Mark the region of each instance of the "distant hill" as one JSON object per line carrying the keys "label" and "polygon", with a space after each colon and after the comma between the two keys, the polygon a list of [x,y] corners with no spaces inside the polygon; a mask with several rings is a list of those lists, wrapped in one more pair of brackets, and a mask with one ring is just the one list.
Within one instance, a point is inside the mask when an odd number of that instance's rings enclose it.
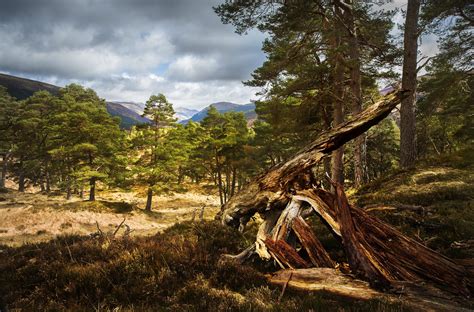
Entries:
{"label": "distant hill", "polygon": [[195,109],[191,109],[182,107],[177,107],[173,109],[175,110],[175,118],[177,118],[178,122],[192,118],[195,114],[199,113],[199,110]]}
{"label": "distant hill", "polygon": [[237,104],[229,102],[218,102],[210,105],[200,111],[192,116],[189,120],[184,120],[180,123],[186,123],[191,120],[196,122],[200,122],[207,116],[207,112],[212,105],[221,113],[230,112],[230,111],[239,112],[243,112],[247,120],[250,122],[256,119],[257,116],[255,110],[255,103],[243,104]]}
{"label": "distant hill", "polygon": [[[60,87],[42,82],[19,77],[3,74],[0,73],[0,85],[6,87],[10,95],[20,100],[26,99],[34,93],[41,90],[45,90],[55,95],[59,94]],[[117,116],[121,119],[120,128],[128,129],[137,124],[148,123],[150,122],[150,120],[141,116],[141,115],[118,102],[106,102],[106,108],[110,115]]]}
{"label": "distant hill", "polygon": [[[191,118],[193,115],[199,112],[199,110],[186,108],[184,107],[174,107],[175,113],[175,115],[174,115],[178,122]],[[123,102],[115,101],[112,103],[116,103],[121,105],[131,110],[140,115],[142,115],[145,107],[145,104],[140,102]]]}
{"label": "distant hill", "polygon": [[117,101],[111,101],[114,103],[120,104],[120,105],[125,107],[130,110],[140,115],[142,115],[145,105],[144,103],[139,102],[135,102]]}

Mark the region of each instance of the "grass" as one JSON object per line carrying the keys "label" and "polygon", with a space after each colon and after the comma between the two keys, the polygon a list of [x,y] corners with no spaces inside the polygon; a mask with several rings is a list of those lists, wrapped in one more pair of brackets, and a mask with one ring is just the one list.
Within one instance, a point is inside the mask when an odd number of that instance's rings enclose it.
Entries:
{"label": "grass", "polygon": [[148,237],[107,239],[78,236],[63,236],[46,243],[30,244],[15,248],[1,246],[0,251],[0,291],[2,304],[13,310],[30,311],[113,311],[310,311],[404,311],[403,306],[378,300],[354,302],[329,294],[286,291],[281,301],[277,301],[282,289],[268,285],[262,271],[257,270],[257,265],[240,265],[233,263],[223,263],[218,259],[222,253],[236,253],[248,244],[248,238],[216,222],[186,223],[176,224],[163,233]]}
{"label": "grass", "polygon": [[474,240],[474,152],[467,150],[455,154],[426,160],[420,163],[416,169],[396,172],[361,188],[351,199],[359,206],[363,207],[380,205],[407,206],[423,207],[416,211],[394,209],[396,210],[374,211],[377,216],[396,226],[404,232],[422,241],[430,247],[453,258],[474,258],[474,251],[471,245],[464,248],[455,248],[453,243],[460,242],[468,242]]}
{"label": "grass", "polygon": [[[6,306],[13,311],[254,311],[409,311],[403,302],[395,303],[382,300],[355,301],[322,292],[312,293],[287,290],[280,301],[281,288],[268,284],[265,274],[277,269],[268,263],[263,263],[256,259],[247,266],[220,261],[220,254],[236,254],[253,242],[257,227],[253,222],[245,234],[241,234],[214,221],[196,223],[186,222],[179,223],[156,235],[144,237],[94,238],[87,236],[60,236],[48,242],[12,247],[0,246],[0,311]],[[382,205],[402,205],[423,206],[422,210],[384,210],[371,212],[431,247],[453,258],[472,258],[474,254],[472,247],[459,247],[454,242],[464,243],[474,239],[474,155],[455,154],[448,157],[427,160],[412,171],[398,171],[353,193],[351,200],[362,207]],[[311,218],[317,235],[334,259],[345,260],[340,243],[315,216]],[[109,211],[117,213],[127,213],[134,207],[107,201],[92,202],[73,202],[66,209]],[[61,228],[68,229],[72,223],[62,222]]]}

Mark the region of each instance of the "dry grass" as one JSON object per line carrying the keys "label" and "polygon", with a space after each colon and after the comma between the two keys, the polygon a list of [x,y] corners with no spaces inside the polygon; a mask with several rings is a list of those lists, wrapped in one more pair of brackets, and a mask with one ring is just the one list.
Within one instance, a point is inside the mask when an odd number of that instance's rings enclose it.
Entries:
{"label": "dry grass", "polygon": [[178,222],[190,220],[195,210],[197,219],[202,207],[205,206],[204,213],[204,219],[209,220],[213,219],[218,210],[218,199],[214,196],[195,192],[191,192],[169,196],[155,196],[151,213],[143,210],[145,204],[143,196],[134,192],[101,192],[95,202],[84,201],[76,197],[68,201],[62,196],[48,196],[37,193],[21,193],[11,190],[9,192],[0,194],[0,243],[17,246],[29,242],[39,242],[51,239],[58,235],[68,234],[81,235],[88,234],[97,231],[96,221],[103,231],[112,231],[125,217],[128,226],[133,230],[132,235],[150,235],[162,230]]}
{"label": "dry grass", "polygon": [[265,276],[253,267],[219,262],[219,256],[224,253],[236,253],[248,244],[247,239],[237,232],[216,222],[205,222],[199,223],[180,223],[155,236],[111,239],[74,236],[62,236],[47,243],[29,244],[16,248],[0,246],[0,309],[6,305],[13,311],[329,311],[404,311],[403,303],[389,304],[382,300],[362,301],[352,301],[322,293],[307,293],[287,291],[279,303],[280,289],[267,284]]}

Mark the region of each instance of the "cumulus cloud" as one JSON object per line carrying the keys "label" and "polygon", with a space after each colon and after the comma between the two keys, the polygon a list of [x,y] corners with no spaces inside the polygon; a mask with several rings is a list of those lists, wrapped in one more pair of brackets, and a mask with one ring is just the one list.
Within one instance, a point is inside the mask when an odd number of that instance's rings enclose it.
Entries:
{"label": "cumulus cloud", "polygon": [[[265,56],[260,50],[264,35],[254,30],[243,36],[236,35],[232,25],[223,25],[211,7],[225,0],[196,1],[184,0],[2,0],[0,14],[0,72],[41,80],[62,86],[72,82],[79,83],[95,89],[99,95],[109,100],[144,101],[153,93],[163,92],[176,106],[202,107],[216,101],[229,101],[245,103],[254,98],[256,90],[242,85],[240,81],[249,79],[252,71],[264,62]],[[436,50],[436,37],[425,38],[420,49],[424,55],[432,55]],[[384,4],[381,9],[405,9],[407,0],[394,0]],[[400,12],[395,17],[396,23],[404,23]]]}
{"label": "cumulus cloud", "polygon": [[179,106],[203,106],[216,101],[248,102],[256,90],[242,86],[241,81],[249,78],[252,71],[263,62],[264,56],[260,49],[263,35],[253,31],[247,36],[240,36],[234,33],[232,26],[222,24],[211,8],[220,1],[150,0],[50,0],[46,1],[26,0],[3,0],[0,20],[0,71],[61,85],[77,82],[93,88],[103,97],[112,100],[144,101],[151,93],[163,92]]}

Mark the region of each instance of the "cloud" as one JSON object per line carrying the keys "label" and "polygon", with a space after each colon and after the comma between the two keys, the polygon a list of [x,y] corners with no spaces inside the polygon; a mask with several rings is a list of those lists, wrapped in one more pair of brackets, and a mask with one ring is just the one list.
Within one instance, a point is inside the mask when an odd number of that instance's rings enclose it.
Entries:
{"label": "cloud", "polygon": [[[225,0],[198,1],[186,0],[2,0],[0,14],[0,71],[48,82],[62,86],[74,82],[94,88],[100,96],[110,100],[144,101],[153,93],[162,92],[178,106],[201,107],[217,101],[249,102],[257,90],[242,85],[240,81],[249,79],[252,71],[263,63],[265,56],[261,50],[264,35],[256,31],[250,31],[248,35],[238,36],[231,25],[224,25],[211,8]],[[420,49],[423,54],[433,54],[436,50],[435,38],[425,38]],[[406,8],[406,0],[395,0],[382,7],[386,9]],[[395,16],[395,22],[402,23],[403,18],[400,13]]]}
{"label": "cloud", "polygon": [[92,87],[103,97],[109,99],[143,101],[152,93],[162,92],[174,99],[177,105],[205,105],[220,100],[248,102],[255,90],[243,86],[240,81],[250,79],[250,73],[263,62],[264,56],[260,49],[264,36],[256,31],[247,36],[236,35],[232,26],[222,24],[211,7],[220,1],[148,0],[50,0],[46,1],[24,0],[3,0],[0,20],[0,71],[63,85],[76,82]]}

